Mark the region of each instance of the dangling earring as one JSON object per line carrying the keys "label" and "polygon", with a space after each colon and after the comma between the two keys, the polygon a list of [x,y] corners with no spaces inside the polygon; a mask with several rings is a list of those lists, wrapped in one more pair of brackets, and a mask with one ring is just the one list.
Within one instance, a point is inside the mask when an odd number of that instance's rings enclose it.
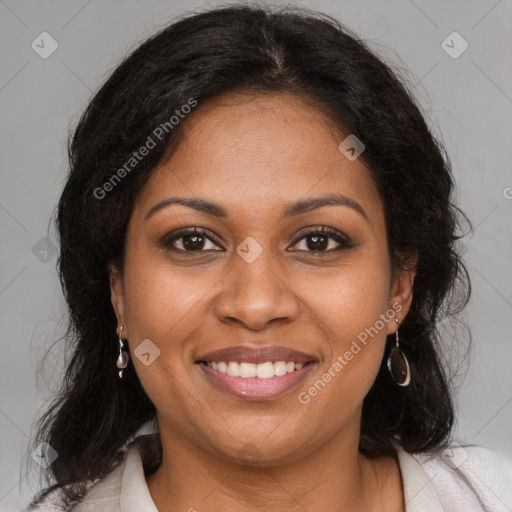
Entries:
{"label": "dangling earring", "polygon": [[401,386],[404,387],[408,386],[410,382],[410,370],[408,361],[405,355],[399,347],[399,341],[398,330],[401,324],[401,323],[396,317],[395,320],[398,325],[396,332],[396,344],[391,350],[390,354],[387,361],[387,365],[392,376],[396,383]]}
{"label": "dangling earring", "polygon": [[129,353],[123,350],[123,345],[122,334],[123,326],[121,326],[119,336],[119,353],[116,364],[117,368],[120,369],[119,374],[119,378],[122,379],[123,375],[123,370],[127,367],[129,359]]}

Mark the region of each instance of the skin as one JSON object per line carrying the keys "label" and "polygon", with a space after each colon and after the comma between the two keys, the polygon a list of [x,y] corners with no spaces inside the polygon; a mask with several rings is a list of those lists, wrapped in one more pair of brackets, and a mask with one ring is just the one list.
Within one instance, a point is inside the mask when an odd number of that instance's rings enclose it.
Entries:
{"label": "skin", "polygon": [[[138,197],[128,226],[124,272],[111,265],[112,302],[142,385],[156,407],[163,450],[163,464],[146,480],[151,495],[159,511],[253,511],[258,510],[399,511],[404,509],[402,482],[396,456],[369,459],[358,452],[362,402],[374,381],[382,359],[387,335],[397,330],[393,319],[305,406],[298,401],[298,393],[309,389],[383,312],[401,308],[397,316],[402,321],[409,310],[414,274],[408,271],[391,275],[382,202],[370,173],[359,158],[350,162],[337,148],[345,137],[314,103],[294,94],[228,95],[199,106],[183,123],[180,144],[170,158],[156,169]],[[249,401],[227,394],[208,381],[195,363],[198,355],[231,345],[280,345],[314,354],[318,362],[299,387],[271,400]],[[336,191],[359,203],[368,218],[347,205],[328,205],[288,218],[281,216],[285,206],[301,199],[328,195]],[[157,203],[175,196],[202,198],[222,205],[229,215],[222,219],[180,204],[169,205],[145,217]],[[165,248],[160,242],[167,234],[197,225],[217,237],[195,251],[186,251],[181,237]],[[303,235],[325,225],[348,236],[353,246],[334,252],[341,245],[330,237],[326,246],[317,252]],[[147,367],[134,354],[135,348],[147,338],[160,349],[160,355]],[[264,251],[250,264],[237,254],[236,247],[250,235]],[[258,460],[253,464],[244,464],[238,452],[252,450]]]}

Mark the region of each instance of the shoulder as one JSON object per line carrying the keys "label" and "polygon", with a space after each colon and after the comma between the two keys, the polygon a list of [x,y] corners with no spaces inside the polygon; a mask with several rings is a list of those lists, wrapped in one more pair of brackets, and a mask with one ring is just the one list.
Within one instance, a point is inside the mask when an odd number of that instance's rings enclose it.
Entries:
{"label": "shoulder", "polygon": [[[158,425],[156,416],[143,424],[134,435],[128,438],[121,450],[125,454],[119,464],[107,475],[103,478],[87,483],[87,491],[81,502],[71,508],[64,503],[64,492],[60,489],[49,496],[39,505],[23,512],[56,512],[60,511],[89,512],[120,512],[122,508],[121,503],[121,496],[124,482],[126,487],[132,487],[134,483],[140,486],[144,484],[144,472],[143,459],[153,461],[156,451],[155,447],[158,443]],[[151,442],[143,442],[149,439]]]}
{"label": "shoulder", "polygon": [[70,507],[66,504],[64,492],[60,489],[50,495],[40,504],[33,508],[28,509],[24,512],[57,512],[61,511],[86,512],[98,512],[99,509],[103,512],[120,512],[119,498],[122,484],[122,480],[125,464],[124,459],[114,470],[103,478],[93,482],[88,482],[87,490],[80,502]]}
{"label": "shoulder", "polygon": [[[512,460],[494,451],[481,446],[460,444],[455,442],[441,452],[434,454],[423,453],[410,455],[425,473],[442,506],[442,510],[451,511],[461,510],[499,512],[512,510]],[[419,474],[414,469],[414,465],[409,464],[413,474]]]}

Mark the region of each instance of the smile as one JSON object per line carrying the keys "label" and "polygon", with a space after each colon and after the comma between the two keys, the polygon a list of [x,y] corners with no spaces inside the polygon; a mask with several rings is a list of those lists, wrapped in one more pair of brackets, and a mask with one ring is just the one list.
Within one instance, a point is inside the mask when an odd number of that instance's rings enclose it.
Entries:
{"label": "smile", "polygon": [[270,361],[257,364],[249,362],[243,362],[239,363],[234,360],[229,362],[208,362],[207,365],[215,370],[233,377],[268,379],[277,376],[282,376],[300,369],[304,366],[302,363],[280,361],[272,362]]}
{"label": "smile", "polygon": [[306,376],[316,365],[316,358],[308,354],[283,347],[269,347],[251,348],[243,346],[215,351],[200,357],[197,363],[200,369],[207,379],[219,389],[237,397],[252,400],[266,400],[276,398],[290,391],[299,386]]}

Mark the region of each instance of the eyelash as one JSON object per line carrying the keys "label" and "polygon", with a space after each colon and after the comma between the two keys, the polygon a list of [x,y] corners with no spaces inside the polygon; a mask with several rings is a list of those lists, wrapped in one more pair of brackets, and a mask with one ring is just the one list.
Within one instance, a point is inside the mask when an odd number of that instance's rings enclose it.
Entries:
{"label": "eyelash", "polygon": [[[307,252],[315,254],[330,254],[339,252],[354,247],[354,245],[347,236],[334,229],[324,226],[318,228],[299,235],[299,239],[292,245],[295,245],[310,236],[318,235],[322,235],[332,239],[340,245],[336,249],[316,251],[312,250],[295,250],[292,252]],[[202,249],[195,251],[189,251],[172,247],[172,243],[187,236],[200,235],[217,244],[222,245],[215,235],[203,228],[194,227],[196,228],[186,228],[167,236],[162,240],[162,244],[165,248],[185,253],[198,253],[210,251]]]}

